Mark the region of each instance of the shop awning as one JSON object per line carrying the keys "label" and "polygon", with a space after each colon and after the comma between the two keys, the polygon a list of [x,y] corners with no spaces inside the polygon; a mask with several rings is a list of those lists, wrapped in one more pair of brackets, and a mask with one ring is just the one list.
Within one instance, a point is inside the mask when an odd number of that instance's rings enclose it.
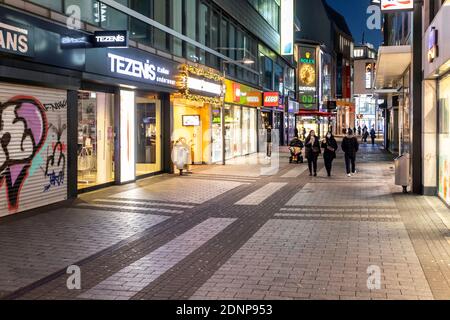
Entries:
{"label": "shop awning", "polygon": [[319,111],[311,110],[312,111],[306,110],[302,110],[297,113],[298,116],[305,116],[324,117],[336,117],[336,115],[335,113]]}
{"label": "shop awning", "polygon": [[403,46],[381,46],[379,49],[377,65],[376,69],[375,85],[376,89],[394,88],[394,82],[400,78],[406,70],[412,61],[412,50],[410,45],[405,45]]}

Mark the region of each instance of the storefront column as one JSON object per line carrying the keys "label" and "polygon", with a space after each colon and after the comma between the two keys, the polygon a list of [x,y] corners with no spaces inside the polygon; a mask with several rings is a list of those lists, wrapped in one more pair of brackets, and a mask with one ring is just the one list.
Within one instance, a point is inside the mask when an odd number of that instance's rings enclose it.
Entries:
{"label": "storefront column", "polygon": [[173,167],[171,156],[172,149],[171,142],[171,134],[172,130],[171,115],[172,110],[170,100],[170,94],[166,93],[162,93],[160,96],[161,102],[161,109],[162,137],[161,142],[162,140],[162,168],[165,173],[172,173]]}
{"label": "storefront column", "polygon": [[226,165],[226,135],[225,124],[226,126],[225,117],[225,106],[226,105],[222,104],[221,109],[221,121],[222,139],[222,165]]}
{"label": "storefront column", "polygon": [[428,80],[423,82],[424,90],[424,94],[423,113],[424,117],[423,130],[423,145],[424,149],[423,156],[423,170],[424,194],[427,195],[433,196],[437,194],[437,179],[438,169],[437,165],[438,161],[437,155],[438,141],[438,119],[437,96],[436,98],[437,90],[437,83],[433,80]]}
{"label": "storefront column", "polygon": [[67,152],[67,161],[68,165],[67,169],[68,197],[69,199],[76,198],[78,194],[78,155],[78,91],[69,90],[67,94],[67,108],[68,112],[67,117],[71,120],[67,122],[67,137],[68,141]]}

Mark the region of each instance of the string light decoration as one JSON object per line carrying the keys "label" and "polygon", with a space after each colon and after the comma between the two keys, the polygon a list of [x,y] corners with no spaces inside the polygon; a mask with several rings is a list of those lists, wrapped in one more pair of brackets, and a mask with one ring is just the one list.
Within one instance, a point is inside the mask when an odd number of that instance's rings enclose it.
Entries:
{"label": "string light decoration", "polygon": [[[180,90],[180,94],[182,98],[192,101],[213,104],[222,104],[224,100],[224,95],[225,89],[224,85],[225,81],[225,78],[212,69],[201,68],[196,66],[186,64],[181,66],[179,75],[177,81],[177,85]],[[220,96],[213,97],[203,96],[198,94],[194,94],[190,92],[188,85],[188,78],[193,75],[204,78],[220,84],[222,88],[222,92]]]}

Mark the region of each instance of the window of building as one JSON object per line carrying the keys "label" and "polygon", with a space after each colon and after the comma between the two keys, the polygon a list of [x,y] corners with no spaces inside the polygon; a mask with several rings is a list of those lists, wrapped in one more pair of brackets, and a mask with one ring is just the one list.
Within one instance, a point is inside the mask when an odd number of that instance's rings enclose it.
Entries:
{"label": "window of building", "polygon": [[278,32],[280,29],[280,0],[247,0],[263,18]]}

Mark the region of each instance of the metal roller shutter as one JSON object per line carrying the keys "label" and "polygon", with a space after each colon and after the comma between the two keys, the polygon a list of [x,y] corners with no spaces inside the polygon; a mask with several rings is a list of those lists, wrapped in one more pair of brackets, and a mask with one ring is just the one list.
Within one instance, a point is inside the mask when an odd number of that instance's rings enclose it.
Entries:
{"label": "metal roller shutter", "polygon": [[67,199],[67,91],[38,87],[11,84],[0,82],[0,217],[39,207]]}

